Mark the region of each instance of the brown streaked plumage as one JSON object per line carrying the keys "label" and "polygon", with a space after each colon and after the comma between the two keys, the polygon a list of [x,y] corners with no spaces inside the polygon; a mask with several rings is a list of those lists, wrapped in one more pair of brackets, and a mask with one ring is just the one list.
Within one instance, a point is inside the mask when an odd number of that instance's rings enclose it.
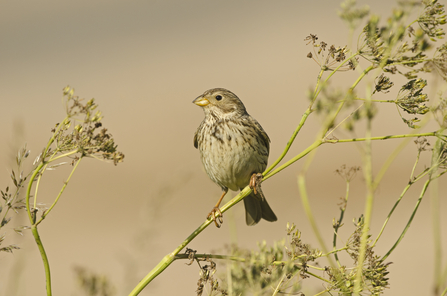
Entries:
{"label": "brown streaked plumage", "polygon": [[[220,186],[223,192],[221,197],[209,216],[213,216],[217,226],[216,217],[216,212],[220,213],[218,208],[221,201],[229,189],[236,191],[242,189],[249,184],[253,174],[260,173],[266,169],[269,152],[269,145],[270,139],[259,123],[247,113],[244,105],[238,97],[230,91],[222,88],[215,88],[207,91],[192,102],[202,107],[206,116],[194,134],[194,146],[198,149],[206,172],[213,182]],[[262,218],[268,221],[276,221],[277,217],[268,204],[261,191],[253,192],[243,199],[246,211],[246,225],[256,225]]]}

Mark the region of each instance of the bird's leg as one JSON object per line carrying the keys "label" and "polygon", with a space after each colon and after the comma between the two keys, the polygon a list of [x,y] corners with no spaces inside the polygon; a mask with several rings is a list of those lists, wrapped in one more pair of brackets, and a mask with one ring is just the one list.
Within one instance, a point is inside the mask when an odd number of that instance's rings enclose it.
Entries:
{"label": "bird's leg", "polygon": [[228,189],[224,189],[220,198],[215,206],[209,214],[208,213],[207,219],[213,218],[212,219],[216,225],[219,229],[223,222],[223,217],[222,213],[219,208],[221,202],[228,191]]}
{"label": "bird's leg", "polygon": [[249,187],[253,190],[255,195],[259,194],[257,193],[259,192],[257,191],[262,192],[260,185],[263,177],[264,176],[260,173],[255,173],[251,176],[250,180]]}

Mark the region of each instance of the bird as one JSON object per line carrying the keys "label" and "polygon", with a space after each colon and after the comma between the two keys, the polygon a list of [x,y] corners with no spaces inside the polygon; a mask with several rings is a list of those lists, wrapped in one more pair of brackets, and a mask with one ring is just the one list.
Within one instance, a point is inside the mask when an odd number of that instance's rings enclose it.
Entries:
{"label": "bird", "polygon": [[194,136],[194,146],[200,151],[200,157],[206,173],[212,181],[221,187],[222,194],[214,208],[206,218],[213,219],[217,227],[221,227],[216,220],[217,216],[222,225],[222,214],[219,209],[219,205],[229,189],[233,191],[241,190],[248,185],[254,190],[243,199],[246,213],[246,225],[255,225],[262,219],[272,222],[277,221],[277,217],[269,205],[257,183],[262,179],[262,172],[266,169],[270,147],[270,139],[258,121],[248,114],[242,101],[232,92],[223,88],[215,88],[206,91],[192,102],[203,109],[205,117],[197,129]]}

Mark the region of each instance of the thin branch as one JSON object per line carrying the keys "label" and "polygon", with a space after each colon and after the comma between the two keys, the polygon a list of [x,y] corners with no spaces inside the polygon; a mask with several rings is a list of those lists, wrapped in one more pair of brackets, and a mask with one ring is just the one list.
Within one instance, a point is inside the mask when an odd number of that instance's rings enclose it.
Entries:
{"label": "thin branch", "polygon": [[[311,209],[307,193],[305,182],[305,178],[303,174],[299,174],[298,179],[298,185],[302,202],[305,211],[314,232],[320,245],[322,250],[326,253],[328,253],[328,248],[327,248],[320,232],[317,225]],[[327,258],[331,266],[335,266],[334,262],[330,256],[327,257]]]}
{"label": "thin branch", "polygon": [[[403,138],[407,138],[422,137],[427,136],[425,137],[433,136],[441,138],[447,139],[447,136],[439,134],[436,130],[435,132],[422,133],[416,134],[392,135],[375,137],[371,137],[370,139],[371,141],[380,140],[394,139]],[[368,139],[366,138],[352,138],[350,139],[327,139],[323,142],[326,143],[338,143],[357,142],[365,141]]]}
{"label": "thin branch", "polygon": [[82,156],[76,163],[71,172],[69,176],[65,182],[56,198],[50,208],[44,212],[39,220],[39,221],[36,222],[36,225],[40,224],[46,217],[54,207],[58,201],[65,189],[74,173],[82,159]]}
{"label": "thin branch", "polygon": [[31,224],[31,230],[39,250],[41,255],[45,271],[46,285],[47,296],[51,296],[52,294],[51,279],[51,275],[49,261],[47,256],[43,245],[38,232],[37,225],[33,224],[32,226]]}
{"label": "thin branch", "polygon": [[425,182],[417,202],[413,211],[408,221],[401,234],[395,243],[391,248],[382,258],[383,261],[391,254],[403,238],[405,235],[410,226],[417,211],[424,195],[431,181],[430,179]]}

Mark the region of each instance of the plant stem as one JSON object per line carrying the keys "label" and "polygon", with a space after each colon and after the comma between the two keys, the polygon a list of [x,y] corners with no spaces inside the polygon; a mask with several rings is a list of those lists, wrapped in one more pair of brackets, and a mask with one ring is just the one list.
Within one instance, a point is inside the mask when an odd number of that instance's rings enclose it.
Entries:
{"label": "plant stem", "polygon": [[[228,255],[224,255],[202,254],[195,254],[194,257],[195,258],[203,259],[208,258],[226,260],[238,262],[247,262],[247,259],[243,257],[240,257]],[[301,255],[299,256],[298,256],[294,259],[290,261],[275,261],[271,262],[272,265],[281,266],[291,263],[293,264],[302,266],[302,263],[295,263],[294,261],[300,258],[308,256],[306,255]],[[189,254],[179,254],[175,255],[174,260],[186,259],[190,259]],[[320,256],[321,257],[326,257],[330,254],[338,252],[347,249],[347,247],[345,247],[340,249],[334,250]],[[307,264],[306,263],[306,267],[309,267],[316,270],[324,271],[326,269],[324,268],[323,268]]]}
{"label": "plant stem", "polygon": [[385,162],[382,166],[379,171],[376,175],[375,177],[372,185],[374,190],[376,189],[383,177],[392,163],[400,153],[407,145],[410,139],[409,138],[405,138],[405,140],[400,143],[388,157]]}
{"label": "plant stem", "polygon": [[417,202],[408,222],[407,223],[404,229],[398,239],[395,243],[391,248],[382,258],[383,262],[388,257],[397,246],[403,238],[405,235],[410,226],[415,215],[421,202],[424,195],[431,181],[430,179],[425,182]]}
{"label": "plant stem", "polygon": [[[289,150],[299,132],[310,114],[313,112],[312,107],[322,88],[319,86],[321,82],[321,77],[325,70],[321,70],[317,78],[317,82],[313,98],[308,108],[303,115],[299,124],[295,130],[282,153],[269,168],[264,171],[263,176],[265,177],[272,170],[277,166],[279,162],[283,159]],[[352,56],[348,58],[335,69],[331,73],[325,80],[323,84],[327,82],[334,73],[352,58],[359,54],[357,53],[352,55]],[[360,81],[373,67],[371,67],[364,71],[356,81],[350,89],[351,91]],[[339,108],[338,112],[345,102],[343,101]],[[277,173],[276,172],[268,176],[270,177]]]}
{"label": "plant stem", "polygon": [[[372,245],[372,247],[374,247],[378,241],[382,234],[391,217],[391,216],[403,197],[412,185],[431,172],[431,168],[430,170],[426,170],[421,173],[416,177],[413,180],[414,167],[411,175],[410,181],[404,189],[391,210],[388,215],[377,237]],[[415,167],[418,161],[418,159],[415,163]]]}
{"label": "plant stem", "polygon": [[[229,255],[223,255],[203,254],[194,254],[194,258],[209,258],[227,260],[241,262],[246,262],[246,259],[242,257],[233,256]],[[189,256],[189,254],[177,254],[176,256],[175,254],[174,260],[185,259],[190,259]]]}
{"label": "plant stem", "polygon": [[300,153],[282,165],[272,172],[264,176],[263,181],[267,180],[268,179],[278,173],[292,164],[305,156],[313,150],[319,147],[323,142],[320,140],[316,140],[315,142]]}
{"label": "plant stem", "polygon": [[[325,85],[330,78],[342,67],[352,59],[356,57],[356,56],[360,54],[358,52],[354,54],[353,54],[349,57],[345,59],[342,63],[333,70],[324,81],[322,84]],[[318,97],[319,93],[320,93],[322,89],[321,86],[315,94],[313,99],[315,102],[316,97]],[[358,79],[361,79],[357,81],[360,81],[367,72],[363,72]],[[354,87],[350,88],[353,89],[355,86]]]}
{"label": "plant stem", "polygon": [[[298,179],[298,184],[300,192],[302,202],[304,209],[312,227],[312,228],[323,251],[323,252],[328,253],[328,250],[316,223],[314,216],[313,216],[308,197],[305,182],[305,178],[303,174],[299,174]],[[335,265],[330,256],[327,256],[330,265],[333,266]]]}
{"label": "plant stem", "polygon": [[[37,208],[37,201],[38,191],[43,174],[39,174],[39,176],[37,178],[36,185],[34,189],[34,197],[33,208]],[[45,171],[48,164],[46,163],[41,170],[43,172]]]}
{"label": "plant stem", "polygon": [[435,180],[432,190],[430,190],[431,203],[433,240],[434,242],[434,255],[433,253],[434,261],[435,291],[439,292],[443,284],[442,271],[442,252],[441,233],[440,224],[441,226],[440,213],[440,206],[439,197],[438,186],[437,178],[433,176],[438,170],[442,155],[441,151],[442,147],[442,143],[439,139],[435,144],[432,156],[431,167],[433,170],[430,171],[430,179]]}
{"label": "plant stem", "polygon": [[318,296],[330,291],[332,289],[329,288],[327,289],[322,291],[316,294],[314,294],[314,296]]}
{"label": "plant stem", "polygon": [[30,198],[32,186],[35,179],[37,175],[45,164],[43,160],[42,161],[36,168],[30,178],[29,181],[25,198],[26,208],[31,225],[34,225],[35,221],[35,218],[31,212],[30,203]]}
{"label": "plant stem", "polygon": [[46,155],[50,147],[54,141],[59,132],[62,127],[63,126],[65,125],[69,118],[69,116],[67,116],[58,126],[53,133],[53,135],[48,142],[46,147],[42,153],[41,159],[42,157],[42,162],[45,162]]}
{"label": "plant stem", "polygon": [[36,226],[42,222],[46,217],[49,213],[54,207],[58,201],[60,197],[64,191],[74,173],[79,164],[83,157],[81,156],[74,166],[69,176],[65,182],[56,198],[50,208],[44,212],[39,220],[39,221],[36,222]]}
{"label": "plant stem", "polygon": [[[369,101],[373,102],[386,103],[396,103],[396,100],[383,100],[372,99]],[[354,100],[366,101],[368,99],[360,98],[354,98]]]}
{"label": "plant stem", "polygon": [[442,264],[443,260],[442,256],[441,229],[440,211],[440,207],[438,187],[438,183],[437,179],[434,179],[430,189],[430,194],[432,225],[434,248],[433,256],[434,260],[434,281],[435,291],[440,291],[444,281],[442,277]]}
{"label": "plant stem", "polygon": [[[168,254],[147,274],[137,285],[131,292],[128,296],[133,296],[137,295],[156,277],[161,273],[175,260],[178,253],[187,246],[190,242],[213,222],[212,220],[207,220],[203,223],[191,234],[172,252]],[[246,196],[250,194],[253,191],[247,186],[237,195],[220,209],[222,213],[226,212],[226,211],[239,202]]]}
{"label": "plant stem", "polygon": [[40,252],[42,259],[45,271],[46,282],[46,286],[47,296],[51,296],[52,294],[51,281],[51,276],[49,262],[44,248],[42,243],[37,229],[37,225],[33,224],[32,226],[31,224],[31,230],[35,240]]}
{"label": "plant stem", "polygon": [[447,286],[443,292],[442,292],[441,296],[443,296],[447,295]]}
{"label": "plant stem", "polygon": [[[372,116],[367,116],[366,137],[364,160],[363,159],[364,167],[364,176],[365,178],[367,191],[366,196],[366,200],[364,214],[364,221],[360,243],[360,247],[357,265],[357,268],[353,291],[355,295],[359,295],[362,290],[363,266],[365,261],[369,229],[371,221],[374,197],[374,185],[372,166],[372,142],[371,138],[372,128]],[[372,104],[369,99],[365,103],[367,113],[371,112]],[[371,95],[370,87],[367,86],[366,93]],[[368,99],[372,97],[368,96]]]}
{"label": "plant stem", "polygon": [[[138,295],[151,281],[161,273],[175,260],[175,256],[195,238],[199,234],[210,224],[214,222],[211,220],[207,220],[201,225],[176,248],[173,252],[168,254],[148,273],[138,284],[131,292],[129,295],[130,296]],[[220,211],[224,212],[223,210]]]}
{"label": "plant stem", "polygon": [[[46,282],[46,286],[47,296],[52,296],[50,265],[43,245],[38,232],[37,226],[42,220],[44,216],[36,224],[36,202],[37,192],[35,195],[33,210],[30,206],[30,201],[31,191],[34,181],[39,173],[37,188],[39,184],[42,173],[44,168],[48,165],[49,161],[46,160],[47,154],[52,144],[55,140],[57,135],[60,130],[66,123],[68,116],[58,126],[51,137],[42,153],[41,157],[41,161],[39,164],[34,170],[29,181],[27,188],[25,200],[26,205],[26,209],[31,226],[31,230],[41,255],[45,271]],[[50,209],[52,208],[59,198],[60,193],[55,202]],[[56,154],[54,152],[53,156]],[[64,189],[66,185],[65,183]]]}
{"label": "plant stem", "polygon": [[384,230],[387,225],[390,218],[397,206],[400,202],[403,197],[406,193],[413,183],[409,183],[404,189],[400,196],[389,213],[378,235],[374,242],[373,241],[372,247],[374,247],[378,241],[382,234]]}
{"label": "plant stem", "polygon": [[[327,133],[330,127],[333,125],[336,118],[342,109],[349,95],[366,75],[372,70],[374,69],[374,65],[372,65],[365,69],[348,90],[344,98],[339,105],[336,111],[327,116],[327,118],[323,124],[325,131],[326,132],[322,133],[321,137],[325,142],[327,138],[335,129],[335,128],[331,130],[327,135]],[[326,80],[329,79],[330,75],[329,76]]]}
{"label": "plant stem", "polygon": [[51,162],[52,162],[62,158],[64,158],[71,155],[78,153],[80,152],[78,150],[74,150],[69,152],[68,152],[60,155],[54,158],[52,158],[48,161]]}
{"label": "plant stem", "polygon": [[[344,203],[343,207],[341,207],[340,212],[340,216],[334,228],[333,245],[334,251],[336,247],[337,238],[338,234],[338,229],[341,227],[348,200],[349,194],[350,181],[348,180],[346,180],[346,192],[345,196]],[[335,251],[334,256],[336,261],[340,268],[341,264],[339,260],[338,255]]]}
{"label": "plant stem", "polygon": [[292,136],[289,140],[283,152],[282,153],[269,168],[265,170],[263,174],[264,176],[268,174],[271,170],[275,168],[279,162],[283,159],[288,152],[295,139],[308,117],[312,112],[311,108],[309,107],[305,112],[303,115],[299,124],[292,135]]}
{"label": "plant stem", "polygon": [[[370,141],[377,140],[398,139],[399,138],[410,138],[428,136],[441,136],[436,131],[434,132],[424,133],[414,134],[394,135],[385,136],[373,137],[369,138]],[[328,139],[324,140],[324,143],[339,143],[356,142],[365,141],[369,139],[367,138],[353,138],[351,139]]]}
{"label": "plant stem", "polygon": [[280,287],[287,275],[288,274],[284,273],[278,284],[273,292],[272,296],[273,296],[277,295],[280,291]]}

